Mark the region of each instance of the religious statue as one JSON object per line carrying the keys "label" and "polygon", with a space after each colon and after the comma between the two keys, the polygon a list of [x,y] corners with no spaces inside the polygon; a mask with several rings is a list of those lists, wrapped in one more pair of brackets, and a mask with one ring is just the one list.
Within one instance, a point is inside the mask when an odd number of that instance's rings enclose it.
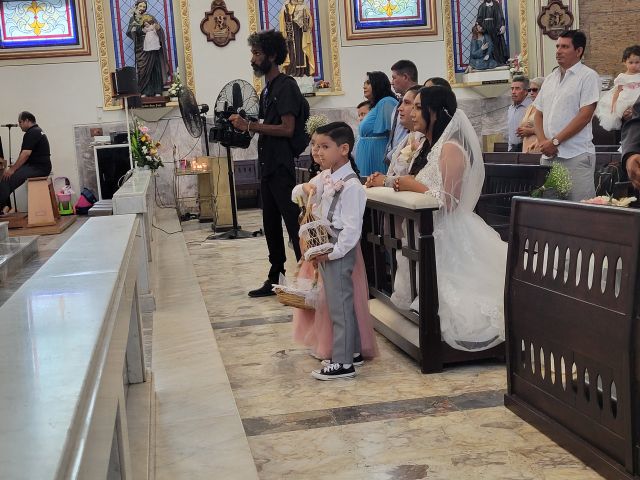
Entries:
{"label": "religious statue", "polygon": [[477,19],[477,24],[481,27],[483,32],[488,35],[491,40],[493,47],[492,57],[498,65],[503,65],[507,63],[509,57],[509,53],[507,49],[505,37],[506,29],[506,24],[503,9],[499,0],[483,0],[478,10]]}
{"label": "religious statue", "polygon": [[284,72],[294,77],[314,76],[316,69],[314,55],[312,33],[312,21],[311,12],[303,0],[289,0],[284,4],[279,16],[279,22],[280,28],[287,41],[288,56],[283,64]]}
{"label": "religious statue", "polygon": [[488,34],[484,32],[481,26],[477,24],[472,29],[472,37],[470,47],[469,70],[467,71],[492,69],[497,67],[497,63],[493,57],[493,44]]}
{"label": "religious statue", "polygon": [[139,90],[142,96],[158,96],[162,95],[164,85],[170,81],[169,74],[169,68],[166,51],[165,34],[163,29],[155,17],[147,13],[147,0],[137,0],[127,30],[127,36],[132,39],[134,43],[137,77]]}

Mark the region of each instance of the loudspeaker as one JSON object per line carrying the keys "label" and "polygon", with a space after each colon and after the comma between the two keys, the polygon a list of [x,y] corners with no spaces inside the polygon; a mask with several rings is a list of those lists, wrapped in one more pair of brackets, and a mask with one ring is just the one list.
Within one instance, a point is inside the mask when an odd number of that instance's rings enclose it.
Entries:
{"label": "loudspeaker", "polygon": [[116,95],[124,95],[139,94],[136,69],[133,67],[128,66],[117,70],[111,74],[112,78],[113,93]]}

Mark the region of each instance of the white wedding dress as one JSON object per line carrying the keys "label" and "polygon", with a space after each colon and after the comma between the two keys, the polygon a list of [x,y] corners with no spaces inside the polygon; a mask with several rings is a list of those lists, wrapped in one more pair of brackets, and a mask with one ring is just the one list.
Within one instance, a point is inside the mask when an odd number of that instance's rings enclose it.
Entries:
{"label": "white wedding dress", "polygon": [[[474,129],[464,113],[458,109],[449,124],[428,155],[427,165],[415,176],[440,203],[441,209],[434,214],[434,234],[441,331],[443,340],[452,347],[460,350],[473,351],[488,349],[504,341],[504,286],[507,252],[507,244],[501,240],[498,234],[473,212],[479,198],[484,180],[484,168],[481,147]],[[407,308],[407,295],[410,290],[408,263],[399,261],[392,300],[401,308]],[[411,309],[418,311],[418,298],[409,305]]]}

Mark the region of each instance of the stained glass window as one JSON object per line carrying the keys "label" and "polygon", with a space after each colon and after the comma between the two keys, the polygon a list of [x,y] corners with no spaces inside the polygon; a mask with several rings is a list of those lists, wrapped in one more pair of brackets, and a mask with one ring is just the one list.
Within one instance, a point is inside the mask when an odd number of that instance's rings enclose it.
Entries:
{"label": "stained glass window", "polygon": [[[455,66],[455,71],[458,73],[464,72],[468,65],[469,61],[471,35],[471,31],[476,22],[479,4],[478,0],[451,0],[451,4],[453,35]],[[507,46],[507,51],[509,51],[509,24],[507,0],[500,0],[496,2],[502,6],[504,13],[506,25],[506,32],[505,39]]]}
{"label": "stained glass window", "polygon": [[[126,34],[129,22],[135,8],[136,0],[110,0],[112,23],[112,28],[115,51],[116,68],[127,66],[135,66],[135,47],[133,42]],[[166,36],[167,54],[170,75],[178,69],[178,58],[175,37],[174,16],[171,0],[148,0],[146,13],[153,16],[162,27]]]}
{"label": "stained glass window", "polygon": [[356,29],[362,29],[383,28],[417,26],[427,26],[427,21],[425,0],[357,0],[354,6]]}
{"label": "stained glass window", "polygon": [[[312,19],[312,33],[313,49],[315,56],[316,71],[314,79],[324,79],[324,68],[322,60],[322,45],[320,31],[320,22],[318,12],[318,0],[306,0],[305,2],[310,11]],[[280,30],[279,19],[279,14],[287,0],[260,0],[259,4],[260,24],[260,30],[266,30],[271,29]]]}
{"label": "stained glass window", "polygon": [[46,1],[34,0],[30,1],[16,0],[0,0],[0,48],[5,49],[28,47],[36,47],[78,45],[79,41],[75,0],[50,0]]}

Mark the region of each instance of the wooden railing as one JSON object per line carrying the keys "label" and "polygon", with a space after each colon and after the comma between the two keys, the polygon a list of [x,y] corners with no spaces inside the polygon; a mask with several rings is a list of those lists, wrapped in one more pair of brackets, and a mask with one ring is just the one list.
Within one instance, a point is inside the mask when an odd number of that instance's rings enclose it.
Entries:
{"label": "wooden railing", "polygon": [[[367,189],[368,198],[363,227],[362,244],[371,297],[370,306],[376,329],[393,343],[419,362],[423,374],[441,371],[446,364],[489,358],[504,357],[504,348],[502,344],[483,352],[466,352],[454,349],[442,341],[438,311],[438,295],[435,247],[433,233],[433,215],[439,208],[437,201],[429,195],[407,192],[393,192],[392,188],[379,187]],[[419,313],[400,309],[391,301],[397,268],[396,255],[397,251],[408,260],[409,268],[410,298],[419,297]],[[407,245],[403,246],[399,233],[402,221],[406,221]]]}
{"label": "wooden railing", "polygon": [[640,405],[638,353],[640,349],[638,330],[638,313],[640,309],[640,279],[638,269],[640,257],[640,211],[547,200],[515,198],[512,214],[505,295],[508,389],[505,405],[610,479],[630,479],[639,476]]}

